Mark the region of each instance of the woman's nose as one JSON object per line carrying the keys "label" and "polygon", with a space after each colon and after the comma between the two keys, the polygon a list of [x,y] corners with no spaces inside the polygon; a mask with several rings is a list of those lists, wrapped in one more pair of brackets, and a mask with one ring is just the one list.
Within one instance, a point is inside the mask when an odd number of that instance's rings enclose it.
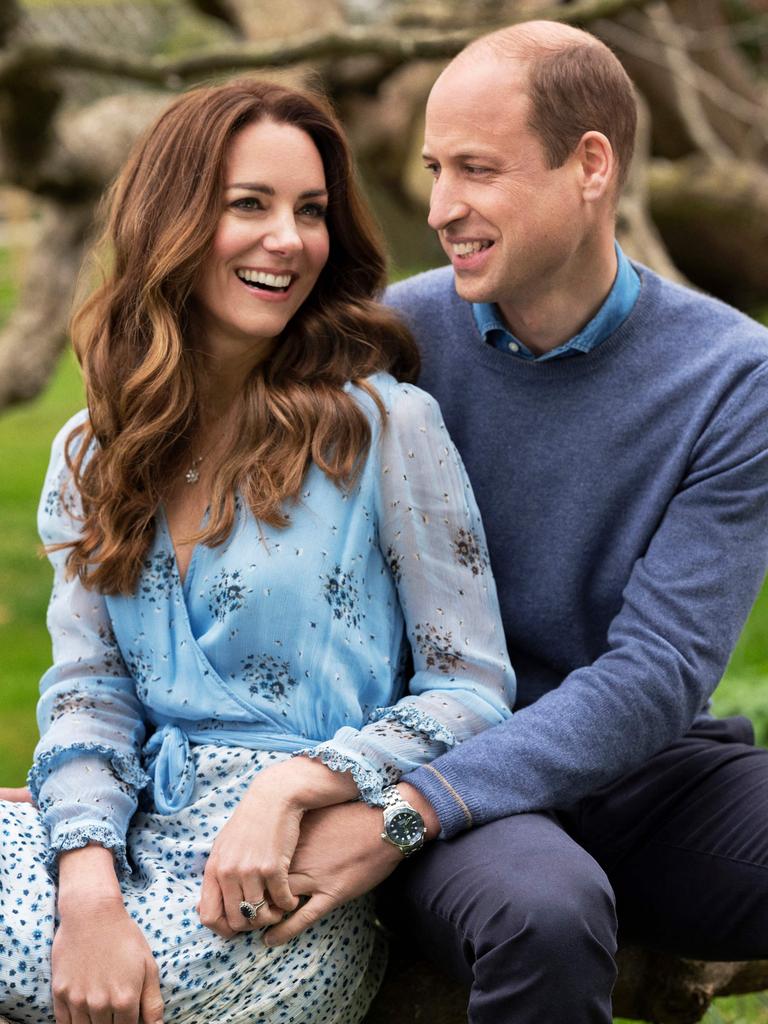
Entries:
{"label": "woman's nose", "polygon": [[270,251],[291,253],[299,251],[303,248],[303,242],[299,233],[293,213],[282,215],[276,215],[269,225],[263,241],[264,247]]}

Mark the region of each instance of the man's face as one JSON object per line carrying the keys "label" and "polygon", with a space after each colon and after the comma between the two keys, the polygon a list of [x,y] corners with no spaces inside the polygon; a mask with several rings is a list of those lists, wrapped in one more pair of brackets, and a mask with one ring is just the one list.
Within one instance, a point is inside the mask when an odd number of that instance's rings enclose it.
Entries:
{"label": "man's face", "polygon": [[497,302],[512,327],[517,309],[528,308],[552,288],[568,288],[581,268],[589,212],[582,200],[579,160],[572,156],[561,168],[549,169],[540,139],[527,125],[530,102],[525,92],[525,68],[515,61],[497,58],[489,49],[453,63],[437,81],[427,103],[424,162],[434,176],[429,217],[454,268],[457,292],[471,302]]}

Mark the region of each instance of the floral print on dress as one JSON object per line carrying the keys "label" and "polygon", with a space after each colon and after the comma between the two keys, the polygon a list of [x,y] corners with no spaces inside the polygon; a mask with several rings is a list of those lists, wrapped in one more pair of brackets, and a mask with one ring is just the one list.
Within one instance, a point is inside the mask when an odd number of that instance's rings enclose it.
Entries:
{"label": "floral print on dress", "polygon": [[414,628],[414,640],[419,652],[424,658],[427,667],[437,669],[440,673],[450,674],[465,666],[462,656],[453,646],[452,634],[450,630],[445,630],[441,633],[435,625],[417,623]]}
{"label": "floral print on dress", "polygon": [[458,527],[452,536],[452,545],[457,562],[464,567],[471,569],[473,575],[482,575],[489,567],[488,555],[482,542],[476,531],[463,527]]}
{"label": "floral print on dress", "polygon": [[110,622],[99,624],[98,636],[103,648],[103,666],[105,674],[112,675],[124,674],[125,666],[119,646]]}
{"label": "floral print on dress", "polygon": [[94,710],[110,703],[109,700],[83,690],[73,688],[58,692],[51,706],[50,720],[53,721],[67,714]]}
{"label": "floral print on dress", "polygon": [[397,585],[402,577],[402,573],[403,557],[391,544],[387,549],[385,557],[394,581]]}
{"label": "floral print on dress", "polygon": [[210,587],[208,609],[216,620],[222,622],[231,614],[237,611],[245,606],[247,595],[253,591],[246,587],[240,570],[229,571],[221,570]]}
{"label": "floral print on dress", "polygon": [[345,621],[347,625],[354,628],[358,627],[364,615],[359,608],[358,589],[353,571],[343,571],[340,564],[336,564],[332,572],[324,577],[323,591],[325,599],[330,606],[334,618]]}
{"label": "floral print on dress", "polygon": [[76,510],[76,505],[70,487],[71,471],[66,467],[57,474],[53,483],[46,491],[43,506],[44,513],[49,516],[60,516],[65,512],[72,516]]}
{"label": "floral print on dress", "polygon": [[271,655],[265,654],[258,657],[252,655],[242,661],[242,679],[249,684],[249,693],[253,696],[259,696],[271,702],[276,702],[285,698],[289,691],[297,685],[297,680],[291,675],[289,663],[285,660],[277,658]]}
{"label": "floral print on dress", "polygon": [[139,582],[139,590],[150,604],[161,604],[172,594],[175,583],[175,560],[173,555],[166,551],[160,551],[144,561],[143,570]]}
{"label": "floral print on dress", "polygon": [[129,650],[126,654],[126,665],[135,683],[137,696],[142,700],[146,699],[153,676],[152,672],[153,664],[151,658],[141,651]]}

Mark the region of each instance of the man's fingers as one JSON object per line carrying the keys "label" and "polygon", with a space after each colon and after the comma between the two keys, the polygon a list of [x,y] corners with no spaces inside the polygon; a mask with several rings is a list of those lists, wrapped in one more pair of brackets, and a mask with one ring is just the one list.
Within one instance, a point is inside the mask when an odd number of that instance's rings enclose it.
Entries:
{"label": "man's fingers", "polygon": [[302,906],[281,923],[268,929],[264,935],[265,945],[272,946],[283,944],[299,934],[326,914],[336,906],[336,902],[328,894],[319,893],[314,895]]}
{"label": "man's fingers", "polygon": [[293,911],[298,906],[298,899],[290,890],[287,871],[278,871],[265,876],[265,882],[271,903],[285,912]]}
{"label": "man's fingers", "polygon": [[163,1018],[164,1006],[160,988],[158,970],[153,960],[147,970],[143,989],[141,994],[140,1007],[140,1017],[142,1024],[162,1024]]}

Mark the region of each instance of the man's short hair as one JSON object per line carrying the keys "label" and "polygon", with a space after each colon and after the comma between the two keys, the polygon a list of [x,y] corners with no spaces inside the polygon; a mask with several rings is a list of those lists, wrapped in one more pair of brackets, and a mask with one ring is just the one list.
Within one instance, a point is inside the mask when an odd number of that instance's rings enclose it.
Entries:
{"label": "man's short hair", "polygon": [[601,132],[609,139],[617,162],[617,185],[619,190],[626,180],[633,152],[637,117],[637,108],[632,82],[618,59],[608,47],[593,35],[562,23],[535,21],[510,26],[479,38],[462,51],[458,59],[474,59],[483,48],[489,48],[500,58],[520,61],[528,74],[527,93],[531,102],[529,126],[541,139],[549,167],[560,167],[574,151],[584,133],[592,130]]}
{"label": "man's short hair", "polygon": [[528,94],[531,101],[530,128],[540,136],[550,168],[562,166],[586,131],[599,131],[609,139],[618,164],[617,181],[619,190],[626,180],[633,152],[637,117],[636,101],[631,81],[618,60],[607,47],[590,43],[578,43],[558,50],[539,53],[529,64]]}

